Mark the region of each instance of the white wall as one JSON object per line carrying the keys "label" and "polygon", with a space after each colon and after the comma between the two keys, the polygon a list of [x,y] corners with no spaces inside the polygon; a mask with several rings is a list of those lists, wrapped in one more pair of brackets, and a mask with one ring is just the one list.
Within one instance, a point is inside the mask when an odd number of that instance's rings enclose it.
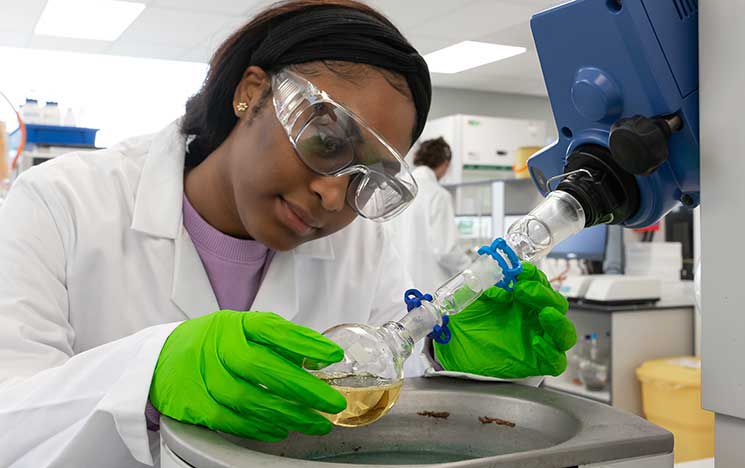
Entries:
{"label": "white wall", "polygon": [[557,134],[548,98],[535,96],[476,91],[451,88],[437,88],[433,88],[433,97],[429,119],[432,119],[454,114],[467,114],[500,117],[505,117],[529,119],[539,119],[547,122],[547,133],[552,141]]}

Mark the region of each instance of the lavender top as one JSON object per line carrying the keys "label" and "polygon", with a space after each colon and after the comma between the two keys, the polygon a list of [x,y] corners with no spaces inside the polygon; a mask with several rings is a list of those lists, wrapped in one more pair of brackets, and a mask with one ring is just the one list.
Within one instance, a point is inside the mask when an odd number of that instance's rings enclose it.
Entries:
{"label": "lavender top", "polygon": [[242,311],[249,310],[256,296],[264,274],[273,256],[273,252],[258,241],[234,238],[219,231],[206,222],[193,207],[184,194],[183,205],[183,223],[201,259],[220,308]]}

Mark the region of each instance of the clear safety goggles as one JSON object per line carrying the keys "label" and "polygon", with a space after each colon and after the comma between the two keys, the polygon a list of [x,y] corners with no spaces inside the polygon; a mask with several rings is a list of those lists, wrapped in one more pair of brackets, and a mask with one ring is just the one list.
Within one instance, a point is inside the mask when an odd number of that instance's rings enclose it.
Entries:
{"label": "clear safety goggles", "polygon": [[332,99],[328,94],[297,74],[285,69],[272,76],[273,99],[277,118],[284,128],[298,156],[308,168],[321,175],[342,177],[352,175],[346,194],[347,203],[362,217],[378,221],[385,221],[394,217],[406,208],[416,196],[418,188],[406,163],[397,151],[359,117]]}

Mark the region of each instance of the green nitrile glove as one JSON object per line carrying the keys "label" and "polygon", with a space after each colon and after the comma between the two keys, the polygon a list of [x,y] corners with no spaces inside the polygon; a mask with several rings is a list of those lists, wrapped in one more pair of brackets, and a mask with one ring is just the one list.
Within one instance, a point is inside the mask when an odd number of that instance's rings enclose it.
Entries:
{"label": "green nitrile glove", "polygon": [[451,341],[447,344],[434,343],[435,354],[440,363],[446,370],[464,372],[500,378],[520,378],[542,375],[559,375],[566,369],[566,353],[576,342],[575,327],[565,315],[568,309],[568,304],[565,298],[553,289],[543,273],[530,263],[523,262],[524,270],[519,276],[514,292],[509,292],[497,287],[493,287],[484,292],[481,297],[463,311],[450,317]]}
{"label": "green nitrile glove", "polygon": [[225,310],[181,323],[170,335],[161,350],[150,388],[150,402],[161,413],[175,419],[244,437],[267,441],[277,441],[285,438],[290,430],[315,435],[326,434],[332,429],[332,424],[315,410],[337,414],[346,407],[346,400],[338,391],[301,368],[300,364],[305,357],[330,364],[341,360],[345,354],[340,347],[317,332],[292,323],[275,314],[267,312],[240,312]]}

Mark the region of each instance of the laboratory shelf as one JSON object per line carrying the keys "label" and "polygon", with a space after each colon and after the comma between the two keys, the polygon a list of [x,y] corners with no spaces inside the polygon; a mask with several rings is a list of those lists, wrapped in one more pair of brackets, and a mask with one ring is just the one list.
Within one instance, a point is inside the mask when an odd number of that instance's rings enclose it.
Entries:
{"label": "laboratory shelf", "polygon": [[547,377],[544,383],[546,388],[557,390],[583,397],[596,401],[608,404],[611,404],[611,395],[609,390],[597,391],[588,390],[583,385],[565,381],[559,378],[551,377]]}
{"label": "laboratory shelf", "polygon": [[617,307],[580,304],[570,304],[567,316],[574,325],[579,337],[596,332],[600,338],[600,356],[607,356],[610,376],[607,391],[599,392],[588,391],[573,380],[574,375],[569,371],[558,377],[548,377],[545,381],[545,387],[604,403],[643,417],[641,390],[635,370],[646,361],[671,356],[688,356],[693,354],[693,307],[689,305],[664,304],[660,303],[654,305]]}

